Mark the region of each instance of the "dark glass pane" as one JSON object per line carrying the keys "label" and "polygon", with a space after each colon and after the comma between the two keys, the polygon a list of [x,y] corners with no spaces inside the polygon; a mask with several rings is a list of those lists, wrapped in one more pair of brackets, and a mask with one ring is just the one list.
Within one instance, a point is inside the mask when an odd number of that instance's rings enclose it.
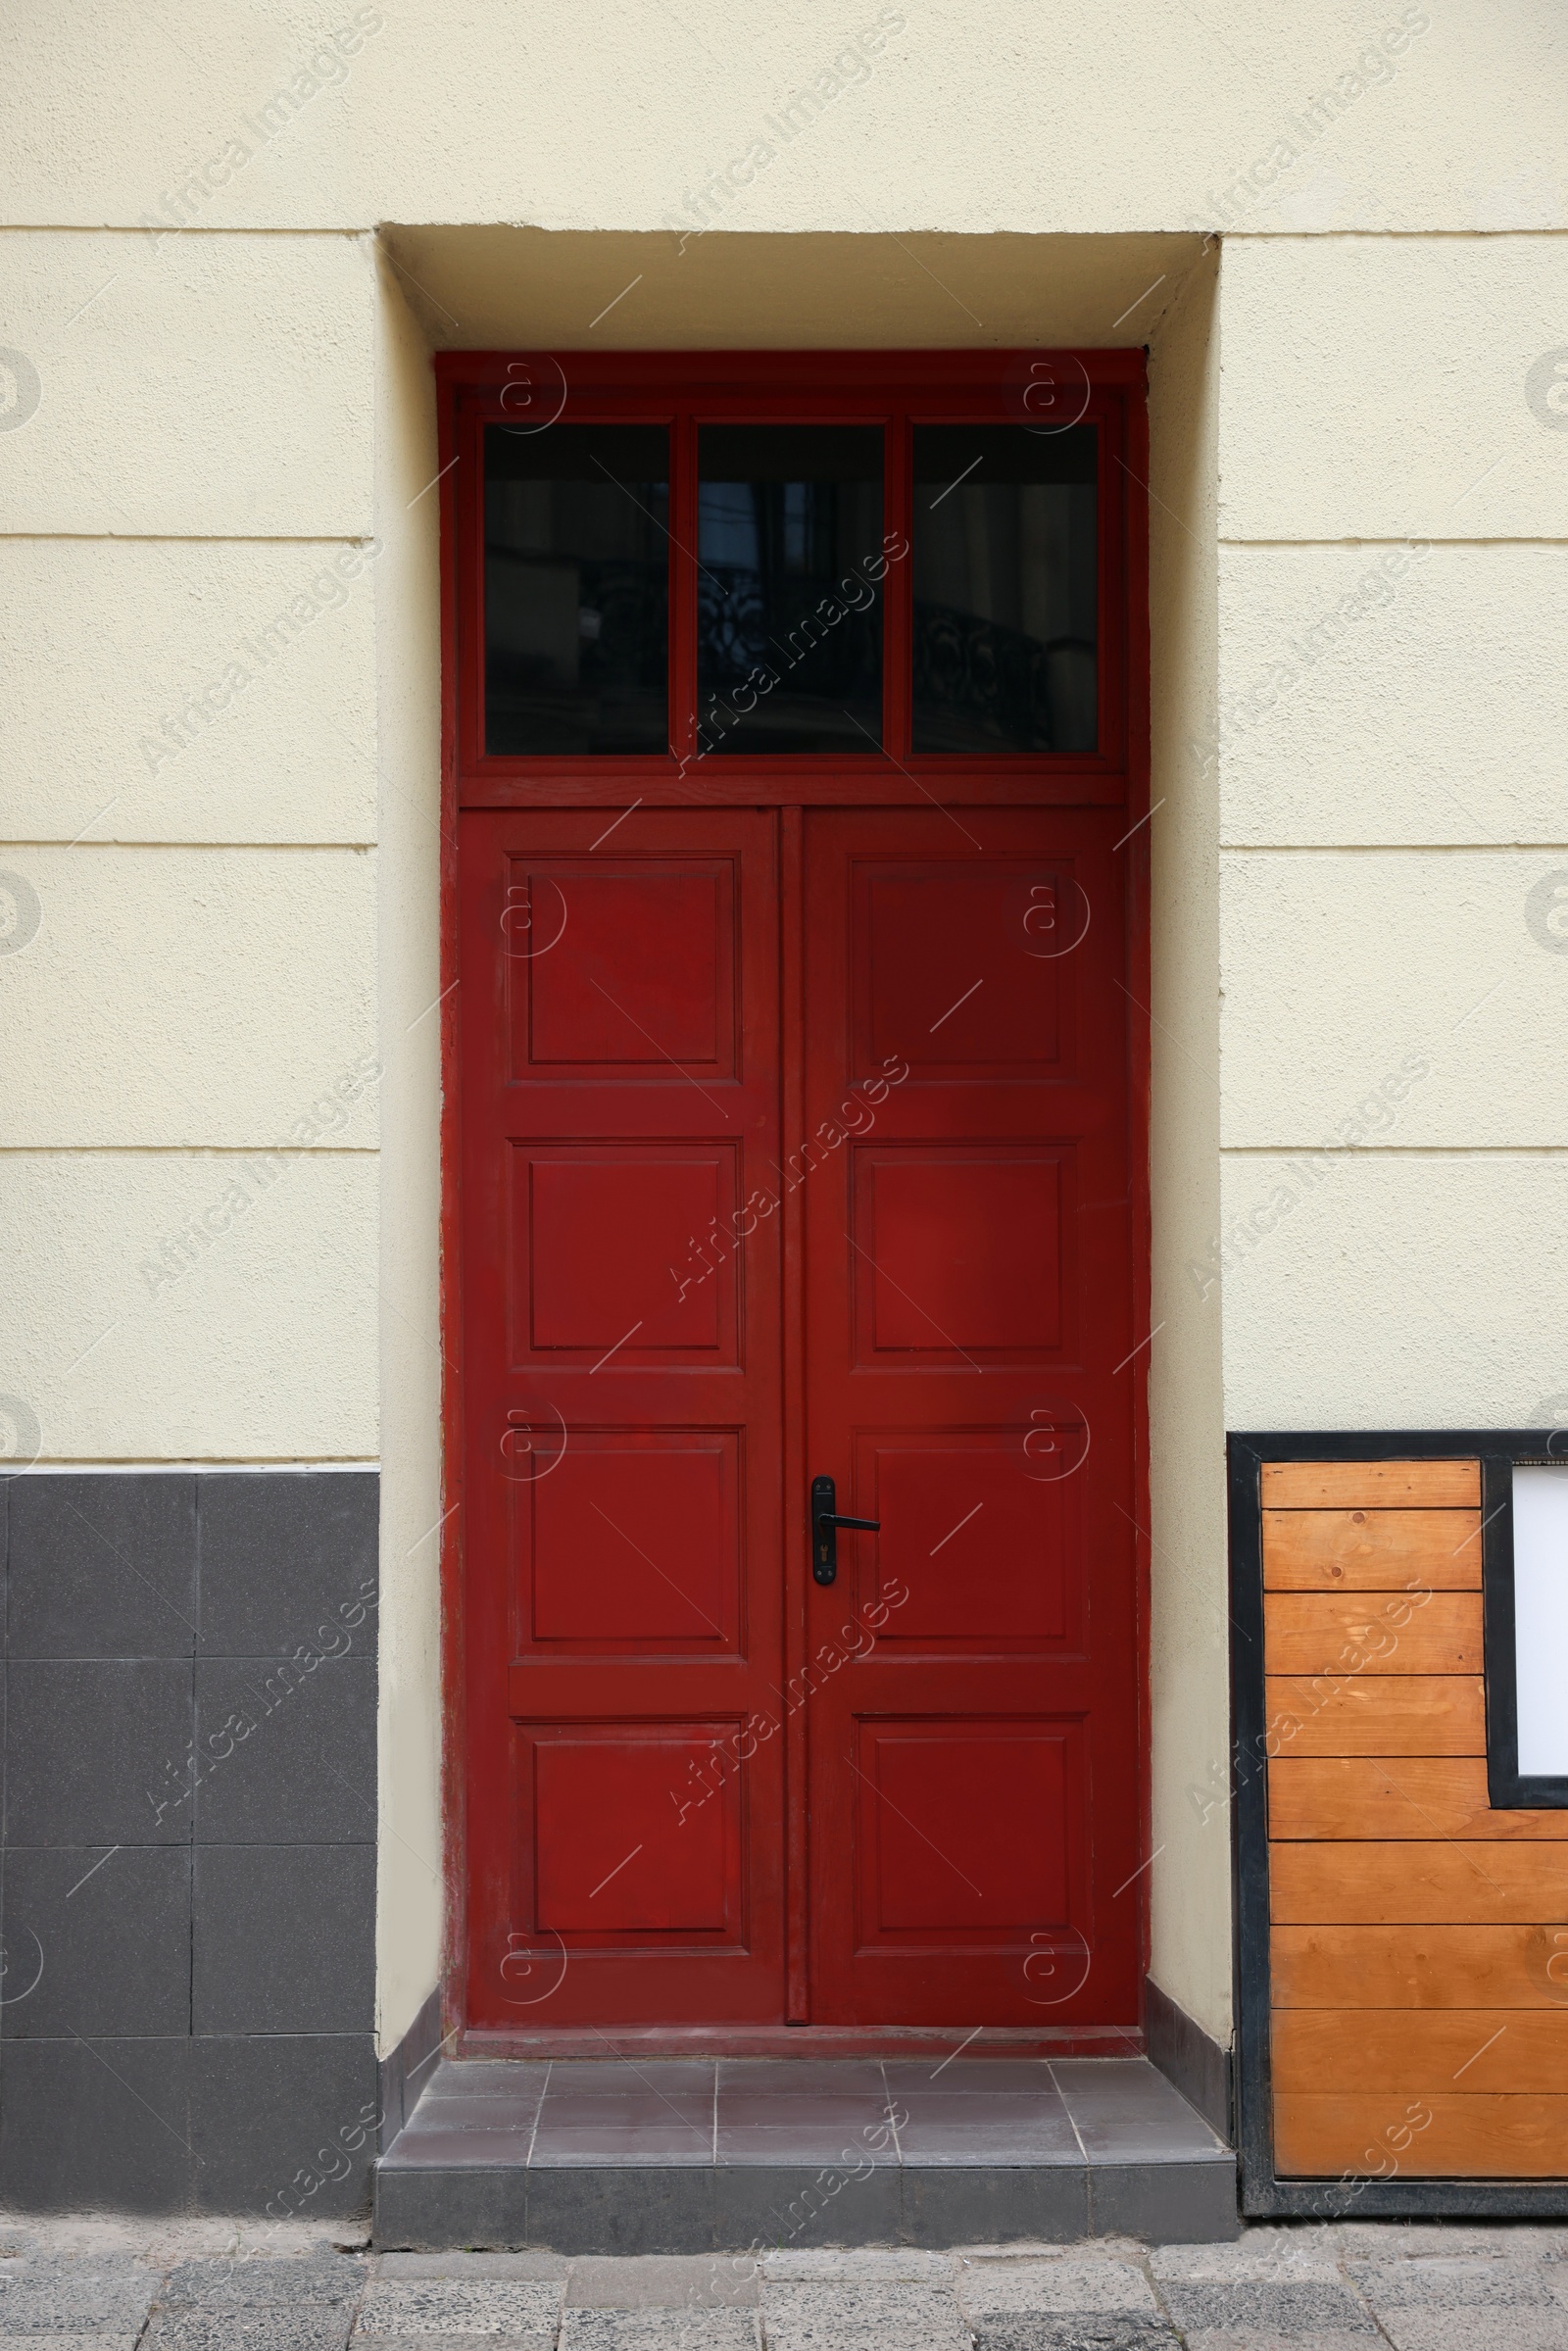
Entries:
{"label": "dark glass pane", "polygon": [[699,753],[867,753],[881,744],[883,517],[883,437],[880,427],[709,426],[701,429],[698,610]]}
{"label": "dark glass pane", "polygon": [[1097,745],[1097,430],[1085,425],[1049,435],[1015,425],[915,427],[913,435],[913,748],[925,753],[1089,752]]}
{"label": "dark glass pane", "polygon": [[486,750],[493,755],[667,754],[668,436],[664,427],[556,425],[535,433],[494,424],[485,430],[485,571]]}

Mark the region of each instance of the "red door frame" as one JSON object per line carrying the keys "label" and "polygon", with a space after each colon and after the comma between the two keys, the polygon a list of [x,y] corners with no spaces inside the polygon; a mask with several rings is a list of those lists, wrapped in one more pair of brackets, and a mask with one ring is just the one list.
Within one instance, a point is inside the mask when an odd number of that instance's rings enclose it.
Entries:
{"label": "red door frame", "polygon": [[[444,1893],[443,2033],[466,2026],[466,1921],[462,1174],[458,964],[458,814],[463,808],[619,808],[640,795],[643,806],[767,805],[783,808],[786,887],[804,806],[917,805],[934,791],[948,802],[1125,808],[1129,1078],[1135,1322],[1150,1328],[1150,713],[1147,369],[1143,351],[571,352],[437,354],[442,680],[441,898],[441,1339],[444,1377],[441,1547]],[[908,533],[905,455],[911,412],[922,421],[1092,421],[1100,427],[1100,748],[1095,755],[914,756],[908,748],[909,599],[885,601],[884,750],[855,758],[704,756],[699,793],[688,779],[695,748],[695,619],[673,594],[670,609],[670,713],[675,757],[564,759],[488,758],[476,738],[482,677],[482,426],[489,421],[673,421],[676,433],[695,434],[696,411],[715,420],[887,422],[886,528]],[[1140,1846],[1151,1846],[1147,1347],[1132,1365]],[[704,2033],[705,2049],[905,2044],[920,2034],[790,2028],[775,2034]],[[987,2041],[1104,2050],[1104,2033],[997,2031],[976,2037],[977,2053]],[[671,539],[691,545],[696,533],[696,467],[685,467],[691,513],[672,515]],[[1150,1918],[1141,1883],[1140,1961],[1147,1970]],[[686,2034],[618,2033],[646,2048]],[[603,2055],[600,2036],[574,2035],[571,2046]],[[786,1090],[802,1081],[786,1060]]]}

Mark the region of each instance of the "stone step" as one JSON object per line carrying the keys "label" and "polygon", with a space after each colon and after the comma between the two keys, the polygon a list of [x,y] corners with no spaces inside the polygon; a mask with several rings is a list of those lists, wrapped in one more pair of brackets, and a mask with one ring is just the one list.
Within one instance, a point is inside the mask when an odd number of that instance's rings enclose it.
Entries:
{"label": "stone step", "polygon": [[745,2252],[783,2245],[925,2245],[1068,2240],[1113,2234],[1166,2242],[1213,2242],[1238,2233],[1235,2155],[1147,2058],[920,2059],[441,2060],[403,2129],[376,2165],[373,2242],[377,2248],[546,2247],[563,2254]]}

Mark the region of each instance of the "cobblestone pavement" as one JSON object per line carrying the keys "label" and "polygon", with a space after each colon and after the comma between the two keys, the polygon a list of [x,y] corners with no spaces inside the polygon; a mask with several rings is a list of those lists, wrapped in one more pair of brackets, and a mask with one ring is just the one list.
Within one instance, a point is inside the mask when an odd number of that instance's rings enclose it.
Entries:
{"label": "cobblestone pavement", "polygon": [[368,2254],[325,2229],[275,2230],[247,2224],[0,2219],[0,2348],[29,2342],[39,2351],[1568,2351],[1568,2227],[1410,2224],[1250,2226],[1236,2245],[1152,2248],[1110,2238],[1064,2247],[771,2252],[757,2256],[573,2260],[543,2253]]}

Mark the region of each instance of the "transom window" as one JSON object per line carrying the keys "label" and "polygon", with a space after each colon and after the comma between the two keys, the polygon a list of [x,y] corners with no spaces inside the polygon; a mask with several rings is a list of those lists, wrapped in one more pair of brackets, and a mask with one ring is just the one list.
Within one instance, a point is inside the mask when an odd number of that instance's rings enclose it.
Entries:
{"label": "transom window", "polygon": [[471,461],[455,492],[479,543],[460,592],[473,696],[464,695],[465,763],[676,763],[682,776],[707,763],[912,761],[925,765],[1104,761],[1117,756],[1107,731],[1120,615],[1106,579],[1118,566],[1120,400],[1090,385],[1057,392],[1049,367],[945,354],[946,373],[990,380],[941,384],[927,397],[858,382],[837,397],[822,383],[791,393],[763,382],[753,360],[745,385],[671,384],[667,359],[639,386],[629,357],[609,371],[621,380],[576,388],[573,362],[508,363],[508,380],[467,394],[459,456]]}

